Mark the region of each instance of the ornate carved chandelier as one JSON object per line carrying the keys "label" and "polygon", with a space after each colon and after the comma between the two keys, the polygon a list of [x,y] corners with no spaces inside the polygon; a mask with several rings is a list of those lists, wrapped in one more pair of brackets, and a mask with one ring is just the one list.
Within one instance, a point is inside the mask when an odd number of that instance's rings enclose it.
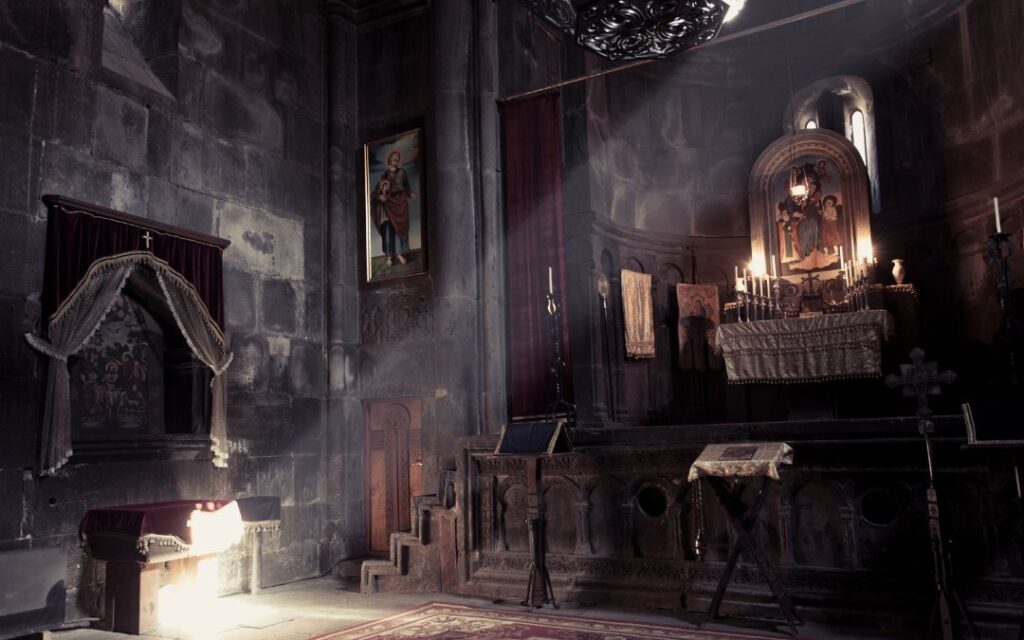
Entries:
{"label": "ornate carved chandelier", "polygon": [[665,57],[706,42],[717,36],[729,7],[725,0],[523,0],[533,13],[575,40],[581,46],[611,60],[633,60]]}

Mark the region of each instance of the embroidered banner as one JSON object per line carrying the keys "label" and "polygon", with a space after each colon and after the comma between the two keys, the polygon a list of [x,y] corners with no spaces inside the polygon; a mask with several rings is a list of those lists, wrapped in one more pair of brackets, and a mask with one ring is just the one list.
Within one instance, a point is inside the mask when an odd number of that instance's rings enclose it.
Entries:
{"label": "embroidered banner", "polygon": [[651,290],[652,275],[624,269],[621,272],[622,295],[624,320],[626,355],[632,358],[655,358],[655,345],[653,315],[653,302]]}

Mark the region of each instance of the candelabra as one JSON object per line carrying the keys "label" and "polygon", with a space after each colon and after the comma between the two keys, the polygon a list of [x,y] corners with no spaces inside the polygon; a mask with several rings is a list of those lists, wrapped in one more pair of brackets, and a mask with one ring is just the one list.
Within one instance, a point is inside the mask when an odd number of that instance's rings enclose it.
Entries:
{"label": "candelabra", "polygon": [[773,319],[781,315],[780,295],[781,281],[777,278],[754,276],[741,278],[742,288],[736,288],[737,316],[738,321],[745,322]]}
{"label": "candelabra", "polygon": [[870,282],[866,269],[857,276],[851,279],[844,271],[839,274],[843,282],[845,294],[844,299],[850,311],[858,311],[870,308],[868,295],[870,287]]}

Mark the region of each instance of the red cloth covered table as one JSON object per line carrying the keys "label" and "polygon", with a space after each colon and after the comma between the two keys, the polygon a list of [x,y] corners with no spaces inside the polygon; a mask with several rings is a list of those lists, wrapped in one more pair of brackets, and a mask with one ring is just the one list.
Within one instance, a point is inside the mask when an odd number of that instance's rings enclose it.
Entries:
{"label": "red cloth covered table", "polygon": [[[160,587],[174,583],[188,590],[195,587],[198,563],[206,558],[213,557],[231,543],[231,530],[236,527],[239,537],[243,529],[237,503],[230,500],[180,500],[167,502],[98,508],[88,511],[79,526],[79,533],[92,558],[106,562],[105,604],[112,630],[136,634],[144,633],[158,626]],[[213,532],[216,541],[194,540],[193,533],[200,525]]]}
{"label": "red cloth covered table", "polygon": [[[177,538],[182,545],[189,546],[193,543],[189,524],[193,511],[217,511],[234,501],[226,500],[178,500],[156,503],[99,508],[88,511],[79,526],[79,535],[84,540],[88,540],[89,536],[96,533],[115,534],[119,536],[131,536],[142,542],[152,536]],[[144,546],[148,550],[149,544]]]}

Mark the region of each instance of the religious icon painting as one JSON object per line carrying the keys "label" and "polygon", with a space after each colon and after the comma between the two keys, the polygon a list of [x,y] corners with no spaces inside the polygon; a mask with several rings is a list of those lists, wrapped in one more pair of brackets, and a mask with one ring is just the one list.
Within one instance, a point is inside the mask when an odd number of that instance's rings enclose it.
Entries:
{"label": "religious icon painting", "polygon": [[424,174],[424,153],[422,129],[417,128],[366,143],[363,147],[364,165],[364,188],[366,208],[366,282],[373,282],[415,275],[426,272],[426,244],[425,239],[426,219],[425,200],[423,196]]}
{"label": "religious icon painting", "polygon": [[840,275],[840,263],[873,259],[868,178],[864,164],[854,146],[841,135],[824,129],[813,129],[786,135],[769,145],[754,164],[749,183],[752,262],[764,268],[763,273],[772,273],[811,292],[820,293],[820,286]]}

